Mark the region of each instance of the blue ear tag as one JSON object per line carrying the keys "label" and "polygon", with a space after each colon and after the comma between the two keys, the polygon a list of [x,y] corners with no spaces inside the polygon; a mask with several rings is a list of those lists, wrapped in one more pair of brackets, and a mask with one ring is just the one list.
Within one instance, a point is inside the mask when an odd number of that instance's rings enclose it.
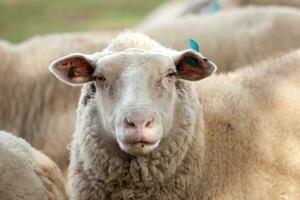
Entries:
{"label": "blue ear tag", "polygon": [[200,47],[198,43],[196,41],[192,39],[190,39],[189,42],[189,48],[197,52],[200,52]]}
{"label": "blue ear tag", "polygon": [[219,0],[214,1],[209,7],[208,10],[209,13],[213,13],[217,12],[221,10],[221,6],[219,2],[217,1]]}
{"label": "blue ear tag", "polygon": [[[199,45],[195,40],[191,39],[189,41],[189,48],[197,52],[200,52],[200,47]],[[188,57],[186,58],[188,63],[193,67],[198,67],[198,63],[197,59],[196,59],[192,57]]]}

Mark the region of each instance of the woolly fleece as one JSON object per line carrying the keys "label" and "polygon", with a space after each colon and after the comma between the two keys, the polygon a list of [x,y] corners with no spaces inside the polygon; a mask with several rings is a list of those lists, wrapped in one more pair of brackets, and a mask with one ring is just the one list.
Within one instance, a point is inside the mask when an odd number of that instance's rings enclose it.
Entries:
{"label": "woolly fleece", "polygon": [[0,131],[0,195],[0,200],[65,200],[66,198],[61,173],[56,164],[43,154],[33,148],[24,140],[3,131]]}
{"label": "woolly fleece", "polygon": [[[115,141],[102,138],[100,132],[102,131],[93,101],[86,105],[82,102],[89,91],[89,84],[84,85],[77,113],[77,123],[71,149],[70,179],[71,195],[71,200],[122,199],[214,199],[218,200],[237,199],[276,199],[281,198],[300,199],[299,159],[300,151],[298,138],[300,127],[300,90],[299,74],[300,50],[284,57],[267,62],[256,68],[249,68],[226,75],[218,75],[198,83],[179,80],[176,85],[178,95],[175,114],[174,125],[170,135],[162,141],[158,148],[146,156],[131,156],[121,151]],[[119,51],[130,47],[143,48],[157,47],[157,43],[152,41],[147,37],[139,34],[125,33],[112,42],[108,49]]]}

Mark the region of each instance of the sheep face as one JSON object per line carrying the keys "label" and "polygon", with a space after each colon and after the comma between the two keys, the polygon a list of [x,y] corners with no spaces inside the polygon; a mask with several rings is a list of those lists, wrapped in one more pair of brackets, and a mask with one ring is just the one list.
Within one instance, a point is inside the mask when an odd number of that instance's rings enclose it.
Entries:
{"label": "sheep face", "polygon": [[173,117],[174,102],[176,98],[175,85],[175,74],[176,72],[175,65],[169,57],[159,54],[142,52],[135,50],[128,50],[124,52],[104,57],[98,61],[97,67],[95,71],[97,90],[97,107],[106,130],[116,139],[121,149],[132,154],[143,154],[149,152],[157,147],[162,137],[167,135],[172,124]]}
{"label": "sheep face", "polygon": [[199,54],[189,50],[182,52],[178,52],[170,51],[169,53],[137,49],[126,49],[125,51],[114,53],[103,53],[92,55],[73,54],[58,60],[51,64],[50,69],[59,79],[71,84],[80,84],[88,82],[95,82],[96,88],[95,100],[93,103],[98,112],[101,125],[109,136],[115,139],[119,146],[122,150],[133,155],[147,154],[156,148],[159,144],[162,138],[167,137],[173,125],[173,117],[176,109],[177,95],[175,85],[176,79],[199,80],[213,73],[216,68],[214,64],[203,57]]}

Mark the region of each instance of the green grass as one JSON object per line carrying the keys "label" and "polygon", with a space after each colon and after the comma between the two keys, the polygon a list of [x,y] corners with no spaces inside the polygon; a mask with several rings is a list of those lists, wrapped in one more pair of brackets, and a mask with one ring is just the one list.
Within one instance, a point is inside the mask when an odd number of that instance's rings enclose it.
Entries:
{"label": "green grass", "polygon": [[43,34],[55,32],[68,32],[77,31],[100,30],[110,30],[134,26],[147,14],[153,9],[167,0],[0,0],[0,38],[8,40],[12,42],[19,42],[37,34]]}

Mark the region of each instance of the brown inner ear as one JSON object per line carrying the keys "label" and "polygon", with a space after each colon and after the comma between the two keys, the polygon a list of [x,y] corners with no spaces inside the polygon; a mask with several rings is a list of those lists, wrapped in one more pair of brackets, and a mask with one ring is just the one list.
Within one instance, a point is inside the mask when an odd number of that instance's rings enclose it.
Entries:
{"label": "brown inner ear", "polygon": [[209,65],[205,60],[195,58],[194,56],[190,55],[184,55],[176,65],[178,77],[181,78],[189,80],[198,80],[203,78],[206,77],[206,69],[209,69],[210,66]]}
{"label": "brown inner ear", "polygon": [[84,81],[86,81],[90,79],[94,71],[94,69],[85,59],[81,58],[71,58],[67,60],[62,62],[57,65],[57,69],[61,72],[65,74],[66,78],[67,76],[69,80],[80,78]]}

